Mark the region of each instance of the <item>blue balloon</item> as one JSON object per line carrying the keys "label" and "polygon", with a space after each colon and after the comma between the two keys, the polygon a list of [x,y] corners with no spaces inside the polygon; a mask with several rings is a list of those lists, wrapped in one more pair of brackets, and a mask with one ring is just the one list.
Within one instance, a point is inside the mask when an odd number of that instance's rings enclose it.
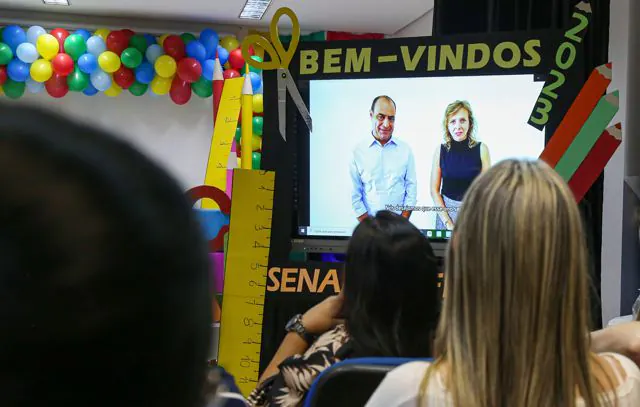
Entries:
{"label": "blue balloon", "polygon": [[87,96],[92,96],[96,95],[99,91],[95,88],[91,82],[90,81],[87,85],[87,86],[83,91],[82,93]]}
{"label": "blue balloon", "polygon": [[19,45],[16,52],[17,57],[23,62],[30,64],[34,62],[39,58],[39,54],[36,48],[36,46],[28,42],[26,42]]}
{"label": "blue balloon", "polygon": [[164,50],[161,46],[157,44],[153,44],[147,49],[145,54],[147,59],[151,64],[155,64],[156,60],[161,56],[164,55]]}
{"label": "blue balloon", "polygon": [[261,87],[262,83],[262,79],[260,75],[259,74],[254,72],[250,72],[250,77],[252,85],[252,89],[257,90]]}
{"label": "blue balloon", "polygon": [[26,87],[27,91],[33,94],[36,94],[42,92],[45,88],[45,83],[36,82],[36,81],[29,77],[26,81]]}
{"label": "blue balloon", "polygon": [[[226,49],[221,46],[218,46],[217,48],[218,58],[220,62],[221,65],[223,65],[227,62],[229,57],[229,53]],[[212,57],[215,58],[215,55]]]}
{"label": "blue balloon", "polygon": [[202,74],[204,78],[210,81],[214,80],[213,79],[215,65],[215,61],[210,59],[205,61],[202,65]]}
{"label": "blue balloon", "polygon": [[28,29],[26,34],[28,42],[36,46],[37,40],[41,35],[47,34],[46,30],[42,27],[38,26],[33,26]]}
{"label": "blue balloon", "polygon": [[79,35],[83,38],[85,42],[88,41],[91,37],[92,36],[90,32],[84,29],[79,29],[75,31],[75,34]]}
{"label": "blue balloon", "polygon": [[83,73],[87,74],[91,74],[97,70],[99,66],[98,62],[98,58],[92,54],[87,53],[80,56],[77,62],[78,67]]}
{"label": "blue balloon", "polygon": [[27,37],[25,31],[20,27],[15,25],[11,25],[4,28],[3,34],[3,40],[11,49],[15,53],[19,45],[27,41]]}
{"label": "blue balloon", "polygon": [[150,84],[154,78],[155,72],[153,65],[146,61],[141,64],[135,69],[135,76],[137,81],[144,84]]}
{"label": "blue balloon", "polygon": [[91,36],[87,41],[87,51],[96,57],[98,57],[107,50],[106,44],[102,38],[98,36]]}
{"label": "blue balloon", "polygon": [[207,51],[204,45],[197,41],[192,41],[186,45],[186,52],[188,56],[197,60],[202,64],[206,59]]}
{"label": "blue balloon", "polygon": [[7,66],[7,74],[9,78],[16,82],[25,82],[30,76],[30,66],[27,64],[17,59],[13,59]]}
{"label": "blue balloon", "polygon": [[91,74],[90,79],[91,84],[98,90],[103,92],[107,90],[111,87],[112,83],[112,79],[108,74],[101,70],[96,70]]}
{"label": "blue balloon", "polygon": [[211,58],[215,58],[215,53],[219,44],[219,36],[214,30],[210,29],[204,29],[200,34],[199,42],[205,47],[207,53],[206,58],[210,59]]}
{"label": "blue balloon", "polygon": [[144,34],[145,39],[147,40],[148,46],[150,46],[158,43],[155,36],[151,34]]}

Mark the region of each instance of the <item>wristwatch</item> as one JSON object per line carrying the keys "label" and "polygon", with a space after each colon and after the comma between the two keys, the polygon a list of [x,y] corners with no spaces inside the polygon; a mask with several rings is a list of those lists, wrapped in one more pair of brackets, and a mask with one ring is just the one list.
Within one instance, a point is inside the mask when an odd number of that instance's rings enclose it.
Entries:
{"label": "wristwatch", "polygon": [[313,343],[316,339],[314,335],[308,333],[302,323],[302,315],[298,314],[293,317],[285,326],[285,330],[290,333],[292,332],[297,334],[304,340],[309,344]]}

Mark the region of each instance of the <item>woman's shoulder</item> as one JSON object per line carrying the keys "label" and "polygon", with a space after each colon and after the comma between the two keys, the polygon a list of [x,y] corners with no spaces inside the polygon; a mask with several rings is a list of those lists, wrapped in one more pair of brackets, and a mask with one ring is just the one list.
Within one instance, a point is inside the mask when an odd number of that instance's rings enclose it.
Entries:
{"label": "woman's shoulder", "polygon": [[630,359],[620,354],[614,353],[601,353],[597,355],[606,361],[609,365],[617,383],[615,391],[617,397],[621,402],[620,407],[633,406],[640,405],[640,368]]}
{"label": "woman's shoulder", "polygon": [[367,407],[388,406],[386,407],[415,405],[418,397],[421,383],[431,363],[422,361],[417,361],[404,364],[396,368],[387,374],[385,378],[369,400]]}

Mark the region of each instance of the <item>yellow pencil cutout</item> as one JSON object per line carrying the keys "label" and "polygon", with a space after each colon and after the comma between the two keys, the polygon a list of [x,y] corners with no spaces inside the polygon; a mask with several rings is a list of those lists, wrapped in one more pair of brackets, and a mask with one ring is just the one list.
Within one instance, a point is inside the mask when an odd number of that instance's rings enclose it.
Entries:
{"label": "yellow pencil cutout", "polygon": [[249,64],[246,64],[244,82],[242,90],[242,95],[241,134],[241,169],[252,169],[252,139],[253,133],[252,129],[253,111],[253,92],[249,68]]}

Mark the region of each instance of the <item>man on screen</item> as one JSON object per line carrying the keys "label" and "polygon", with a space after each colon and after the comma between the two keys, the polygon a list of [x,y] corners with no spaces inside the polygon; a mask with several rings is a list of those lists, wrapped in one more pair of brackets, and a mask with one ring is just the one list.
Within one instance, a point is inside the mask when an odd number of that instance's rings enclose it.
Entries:
{"label": "man on screen", "polygon": [[372,127],[371,134],[354,149],[350,166],[350,173],[352,181],[352,207],[356,217],[361,221],[369,215],[374,215],[377,211],[386,209],[398,213],[407,218],[411,216],[411,207],[416,206],[417,190],[415,164],[413,154],[409,146],[393,136],[396,114],[396,104],[389,96],[378,96],[373,101],[370,111],[370,115]]}

